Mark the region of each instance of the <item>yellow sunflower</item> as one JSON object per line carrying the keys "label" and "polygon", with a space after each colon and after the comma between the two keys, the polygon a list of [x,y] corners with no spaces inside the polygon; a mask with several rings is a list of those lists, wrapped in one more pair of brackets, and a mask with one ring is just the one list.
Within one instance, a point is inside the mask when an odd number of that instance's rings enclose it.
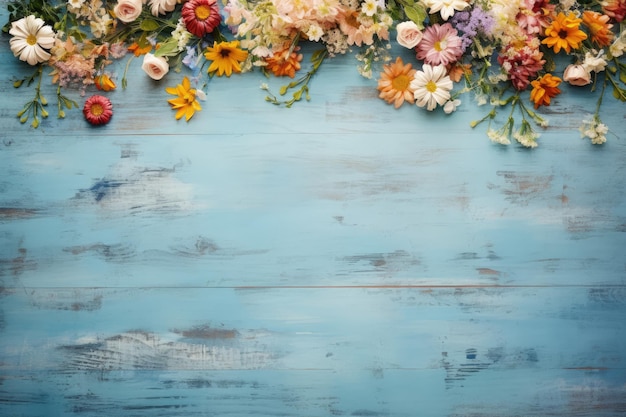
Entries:
{"label": "yellow sunflower", "polygon": [[196,90],[191,88],[190,80],[184,76],[182,83],[174,87],[167,87],[165,92],[177,96],[176,98],[168,100],[168,102],[171,106],[173,110],[177,110],[175,117],[178,120],[185,116],[187,122],[189,121],[196,111],[200,111],[201,107],[196,98]]}
{"label": "yellow sunflower", "polygon": [[239,73],[242,71],[241,64],[248,58],[248,52],[239,48],[239,40],[235,40],[230,42],[214,42],[213,47],[207,47],[207,52],[204,53],[206,59],[212,62],[208,70],[209,75],[217,71],[218,77],[223,75],[230,76],[234,72]]}

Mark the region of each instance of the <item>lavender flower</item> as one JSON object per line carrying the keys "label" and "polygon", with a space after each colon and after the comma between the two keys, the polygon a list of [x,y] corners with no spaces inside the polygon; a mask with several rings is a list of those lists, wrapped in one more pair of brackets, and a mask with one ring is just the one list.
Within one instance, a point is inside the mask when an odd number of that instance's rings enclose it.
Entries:
{"label": "lavender flower", "polygon": [[490,37],[495,23],[493,16],[486,11],[479,7],[475,7],[469,11],[462,11],[455,13],[452,19],[452,24],[458,31],[462,41],[461,45],[464,51],[470,46],[472,45],[474,38],[479,36],[486,37]]}

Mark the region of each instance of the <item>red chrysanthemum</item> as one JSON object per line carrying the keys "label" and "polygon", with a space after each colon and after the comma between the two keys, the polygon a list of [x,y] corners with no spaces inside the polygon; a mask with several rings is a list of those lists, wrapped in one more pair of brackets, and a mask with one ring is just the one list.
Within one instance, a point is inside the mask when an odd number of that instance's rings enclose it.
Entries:
{"label": "red chrysanthemum", "polygon": [[100,95],[93,95],[84,102],[83,113],[86,120],[93,125],[102,125],[109,122],[113,114],[112,105],[109,99]]}
{"label": "red chrysanthemum", "polygon": [[184,4],[181,12],[183,21],[188,31],[201,39],[205,34],[210,33],[220,24],[221,20],[217,0],[189,0]]}

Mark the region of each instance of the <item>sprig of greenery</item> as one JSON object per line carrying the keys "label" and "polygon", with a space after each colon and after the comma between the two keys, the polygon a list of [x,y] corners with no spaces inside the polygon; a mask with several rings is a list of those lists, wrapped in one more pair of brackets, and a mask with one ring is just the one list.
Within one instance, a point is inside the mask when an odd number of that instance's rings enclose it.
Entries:
{"label": "sprig of greenery", "polygon": [[268,94],[265,98],[266,101],[276,105],[285,105],[285,107],[290,108],[293,104],[302,99],[303,95],[308,102],[310,100],[309,89],[309,83],[311,79],[317,72],[328,55],[328,51],[324,49],[313,52],[311,58],[312,66],[311,70],[301,77],[285,85],[281,86],[279,93],[281,96],[285,96],[289,91],[295,89],[292,93],[292,98],[288,100],[283,101],[270,92],[268,87],[264,84],[261,89],[266,90]]}
{"label": "sprig of greenery", "polygon": [[22,124],[26,123],[31,118],[31,114],[33,120],[31,124],[32,128],[37,128],[40,123],[40,118],[47,118],[49,114],[45,108],[48,104],[47,100],[41,92],[41,83],[43,76],[43,66],[39,64],[33,74],[22,79],[16,80],[13,84],[15,88],[20,88],[25,82],[29,87],[37,78],[38,80],[35,89],[35,95],[33,99],[25,104],[25,106],[16,114]]}

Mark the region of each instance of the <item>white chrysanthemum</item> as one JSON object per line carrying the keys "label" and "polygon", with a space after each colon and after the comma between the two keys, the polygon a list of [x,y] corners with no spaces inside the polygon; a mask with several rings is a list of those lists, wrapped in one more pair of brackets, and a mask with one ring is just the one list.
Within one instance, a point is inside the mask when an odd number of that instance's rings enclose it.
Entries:
{"label": "white chrysanthemum", "polygon": [[443,20],[446,21],[454,15],[455,11],[461,11],[469,7],[469,2],[465,0],[423,0],[423,3],[430,9],[430,13],[433,14],[439,12]]}
{"label": "white chrysanthemum", "polygon": [[415,73],[414,78],[409,85],[414,91],[414,96],[416,100],[416,105],[420,107],[426,107],[430,112],[438,105],[443,106],[450,98],[450,92],[453,87],[453,83],[447,74],[445,65],[432,66],[424,63],[422,70]]}
{"label": "white chrysanthemum", "polygon": [[46,62],[50,57],[50,53],[45,49],[49,49],[54,45],[55,39],[55,34],[51,26],[45,24],[43,20],[32,15],[26,17],[12,23],[12,26],[9,32],[13,37],[10,41],[10,46],[11,50],[15,56],[31,65],[35,65],[42,62]]}
{"label": "white chrysanthemum", "polygon": [[151,11],[152,15],[155,16],[163,15],[174,10],[177,4],[177,0],[149,0],[149,4]]}

